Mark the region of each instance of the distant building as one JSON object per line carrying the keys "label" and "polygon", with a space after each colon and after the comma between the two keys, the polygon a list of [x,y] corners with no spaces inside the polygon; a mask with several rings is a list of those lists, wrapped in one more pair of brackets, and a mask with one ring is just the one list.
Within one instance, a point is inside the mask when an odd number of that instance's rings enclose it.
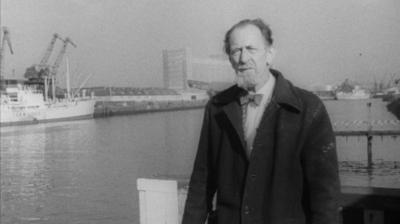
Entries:
{"label": "distant building", "polygon": [[204,89],[207,85],[207,83],[233,83],[235,75],[227,58],[219,55],[212,55],[207,58],[193,58],[190,48],[183,48],[181,49],[173,49],[163,50],[163,58],[164,88],[181,90],[185,90],[188,88],[197,88]]}
{"label": "distant building", "polygon": [[188,87],[187,81],[188,77],[192,73],[191,68],[191,52],[189,48],[182,48],[184,49],[168,50],[163,50],[163,68],[164,88],[184,90]]}

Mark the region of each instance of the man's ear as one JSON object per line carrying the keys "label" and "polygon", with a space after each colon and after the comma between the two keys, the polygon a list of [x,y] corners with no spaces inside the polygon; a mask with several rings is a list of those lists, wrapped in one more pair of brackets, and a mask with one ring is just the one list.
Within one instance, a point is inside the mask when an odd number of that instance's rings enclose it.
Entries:
{"label": "man's ear", "polygon": [[275,58],[276,52],[275,48],[271,47],[269,47],[269,49],[267,51],[266,64],[270,66],[271,65],[274,58]]}

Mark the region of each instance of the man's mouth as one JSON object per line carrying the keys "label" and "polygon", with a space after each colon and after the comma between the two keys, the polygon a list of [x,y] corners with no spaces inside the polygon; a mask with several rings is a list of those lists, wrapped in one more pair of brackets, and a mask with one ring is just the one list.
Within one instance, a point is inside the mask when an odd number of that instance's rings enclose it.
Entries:
{"label": "man's mouth", "polygon": [[252,69],[251,67],[239,67],[238,70],[239,72],[243,72],[247,70]]}

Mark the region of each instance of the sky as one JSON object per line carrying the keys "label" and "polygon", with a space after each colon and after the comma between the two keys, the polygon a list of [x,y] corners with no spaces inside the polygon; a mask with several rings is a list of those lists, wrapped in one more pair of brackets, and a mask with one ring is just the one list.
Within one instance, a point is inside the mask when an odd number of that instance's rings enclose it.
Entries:
{"label": "sky", "polygon": [[[400,0],[339,0],[331,1],[309,0],[162,0],[1,0],[1,24],[9,28],[15,55],[6,54],[4,73],[9,78],[22,78],[26,68],[40,61],[53,34],[57,33],[64,37],[70,37],[77,47],[69,46],[68,51],[72,73],[72,86],[78,86],[88,75],[93,74],[87,84],[89,86],[110,86],[161,87],[163,83],[162,50],[189,47],[193,53],[193,58],[206,58],[210,56],[223,54],[223,34],[235,23],[244,18],[261,18],[271,26],[275,43],[276,56],[272,66],[282,72],[284,76],[297,85],[307,88],[318,85],[339,83],[347,78],[360,82],[371,82],[389,79],[393,73],[400,77]],[[62,85],[63,73],[59,72],[59,79]],[[62,44],[57,44],[55,54]],[[59,70],[65,71],[65,64]]]}

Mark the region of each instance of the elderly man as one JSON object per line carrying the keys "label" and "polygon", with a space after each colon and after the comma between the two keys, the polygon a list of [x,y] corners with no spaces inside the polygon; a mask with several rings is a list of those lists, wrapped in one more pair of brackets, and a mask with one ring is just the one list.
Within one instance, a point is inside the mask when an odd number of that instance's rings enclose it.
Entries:
{"label": "elderly man", "polygon": [[[282,76],[280,72],[270,68],[274,54],[271,30],[261,19],[239,21],[225,34],[225,50],[236,73],[236,84],[212,97],[206,107],[199,145],[190,182],[183,220],[184,224],[204,223],[207,218],[209,223],[232,224],[258,223],[263,224],[292,224],[296,223],[331,224],[338,222],[338,209],[336,199],[339,192],[339,185],[335,139],[326,109],[318,97],[307,91],[294,86]],[[216,196],[216,205],[213,206],[213,197]]]}

